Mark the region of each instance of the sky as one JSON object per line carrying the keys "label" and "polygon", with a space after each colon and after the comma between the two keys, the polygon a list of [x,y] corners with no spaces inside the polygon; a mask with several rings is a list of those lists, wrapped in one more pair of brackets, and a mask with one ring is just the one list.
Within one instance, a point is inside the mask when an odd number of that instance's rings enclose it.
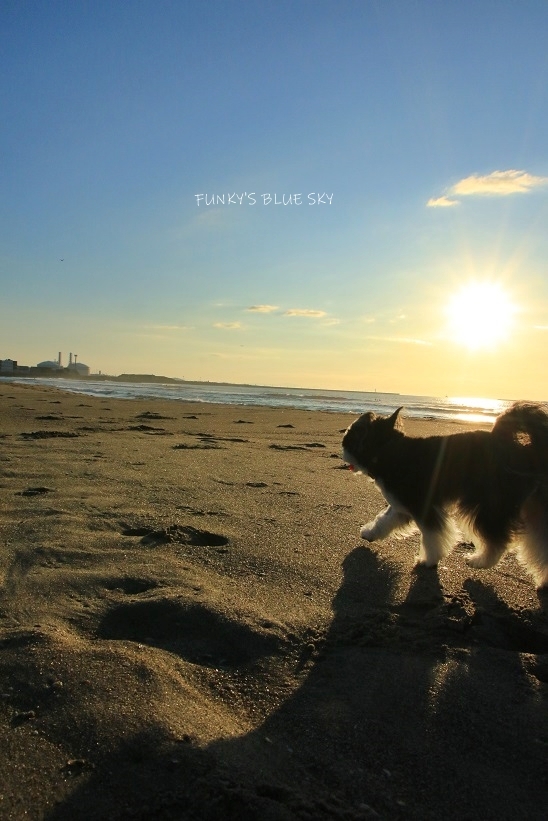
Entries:
{"label": "sky", "polygon": [[461,0],[276,0],[86,0],[3,0],[0,9],[0,154],[0,356],[30,365],[73,352],[96,373],[152,373],[188,379],[318,388],[510,399],[548,399],[548,7],[545,0]]}

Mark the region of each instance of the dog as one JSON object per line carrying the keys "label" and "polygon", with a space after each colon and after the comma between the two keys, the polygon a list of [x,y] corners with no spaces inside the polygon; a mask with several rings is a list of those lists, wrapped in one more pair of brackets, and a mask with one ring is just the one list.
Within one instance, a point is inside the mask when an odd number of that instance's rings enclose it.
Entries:
{"label": "dog", "polygon": [[470,533],[476,550],[467,563],[474,568],[494,567],[512,544],[519,547],[519,556],[540,587],[548,587],[548,412],[539,404],[518,402],[498,417],[490,431],[477,430],[442,436],[411,437],[404,434],[400,407],[390,416],[380,416],[371,412],[365,413],[350,425],[343,437],[343,458],[350,468],[368,475],[376,484],[389,505],[374,520],[362,526],[360,536],[369,542],[386,538],[391,532],[401,536],[420,530],[421,542],[417,564],[433,568],[460,541],[456,520],[465,533]]}

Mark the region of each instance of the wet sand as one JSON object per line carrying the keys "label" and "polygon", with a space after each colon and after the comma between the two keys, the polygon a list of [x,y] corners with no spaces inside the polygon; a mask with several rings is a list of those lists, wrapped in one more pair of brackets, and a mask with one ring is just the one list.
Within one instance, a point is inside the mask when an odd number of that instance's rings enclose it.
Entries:
{"label": "wet sand", "polygon": [[[464,561],[471,548],[460,544],[438,569],[413,572],[418,537],[369,545],[359,539],[359,527],[382,509],[383,500],[370,482],[345,470],[340,458],[341,432],[353,418],[342,414],[159,401],[97,399],[40,387],[0,384],[0,819],[125,819],[233,819],[277,821],[296,819],[545,819],[548,802],[548,604],[512,554],[491,571],[470,570]],[[461,430],[457,423],[405,421],[413,435]]]}

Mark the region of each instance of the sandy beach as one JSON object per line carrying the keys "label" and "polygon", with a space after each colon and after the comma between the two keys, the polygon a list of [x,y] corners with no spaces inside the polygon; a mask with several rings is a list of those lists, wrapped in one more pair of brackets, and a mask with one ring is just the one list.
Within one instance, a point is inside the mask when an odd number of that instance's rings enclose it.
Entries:
{"label": "sandy beach", "polygon": [[[470,570],[464,561],[472,548],[460,544],[437,570],[413,571],[418,537],[369,545],[359,539],[359,527],[383,508],[383,499],[371,483],[348,472],[340,458],[341,433],[354,417],[342,414],[149,400],[96,399],[33,385],[0,384],[0,820],[220,819],[278,821],[329,819],[525,819],[545,819],[548,806],[548,601],[511,554],[491,571]],[[461,424],[414,420],[404,423],[412,435],[461,430]]]}

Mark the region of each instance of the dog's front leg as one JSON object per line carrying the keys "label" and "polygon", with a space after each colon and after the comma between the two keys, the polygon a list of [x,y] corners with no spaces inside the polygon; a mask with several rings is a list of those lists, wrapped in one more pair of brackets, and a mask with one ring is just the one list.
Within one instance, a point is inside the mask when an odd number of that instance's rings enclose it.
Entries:
{"label": "dog's front leg", "polygon": [[361,538],[370,542],[385,538],[393,532],[408,527],[412,520],[408,514],[396,510],[393,506],[389,505],[386,509],[379,514],[373,521],[361,526],[360,533]]}
{"label": "dog's front leg", "polygon": [[429,525],[421,521],[417,522],[421,535],[421,544],[417,564],[428,567],[435,567],[451,550],[457,542],[459,534],[450,515],[442,509],[435,509],[431,512]]}

